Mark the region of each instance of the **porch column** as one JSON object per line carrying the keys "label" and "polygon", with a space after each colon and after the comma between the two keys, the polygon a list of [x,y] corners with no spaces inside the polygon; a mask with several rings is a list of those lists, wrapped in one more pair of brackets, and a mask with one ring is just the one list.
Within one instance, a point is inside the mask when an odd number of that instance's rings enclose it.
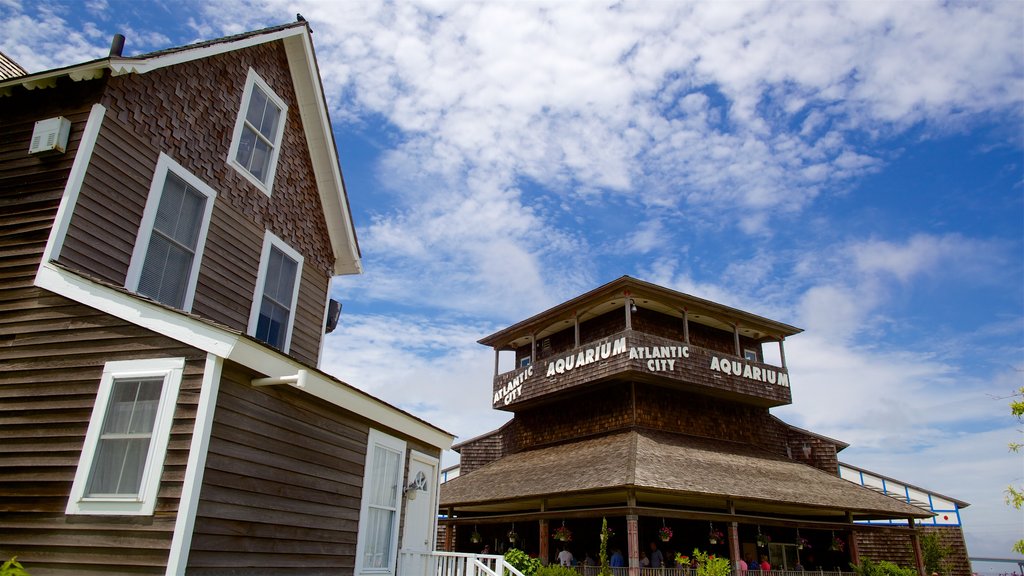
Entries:
{"label": "porch column", "polygon": [[688,311],[686,308],[682,308],[683,329],[684,343],[688,345],[690,344],[689,332],[688,323]]}
{"label": "porch column", "polygon": [[738,523],[734,521],[729,523],[728,531],[729,547],[729,551],[732,569],[737,570],[741,554],[738,533]]}
{"label": "porch column", "polygon": [[857,539],[857,533],[851,530],[849,534],[848,541],[851,562],[855,564],[859,564],[860,562],[858,544]]}
{"label": "porch column", "polygon": [[495,348],[494,367],[494,377],[497,377],[499,374],[499,360],[500,352],[498,348]]}
{"label": "porch column", "polygon": [[455,524],[450,521],[453,517],[453,510],[450,508],[446,510],[449,521],[446,525],[444,540],[444,546],[443,550],[451,552],[453,549],[455,526]]}
{"label": "porch column", "polygon": [[785,369],[787,367],[785,354],[784,347],[784,338],[780,338],[779,343],[779,349],[780,355],[781,367]]}
{"label": "porch column", "polygon": [[740,342],[739,327],[738,323],[733,323],[734,340],[736,355],[742,357],[743,355],[741,348]]}
{"label": "porch column", "polygon": [[627,539],[629,576],[639,576],[640,572],[638,528],[638,515],[631,514],[627,516]]}
{"label": "porch column", "polygon": [[629,291],[624,291],[625,300],[624,298],[625,319],[626,329],[631,330],[632,329],[631,320],[631,307],[634,301],[631,299]]}
{"label": "porch column", "polygon": [[574,315],[574,326],[575,337],[574,339],[576,349],[580,346],[580,335],[579,312],[575,310]]}
{"label": "porch column", "polygon": [[531,352],[530,363],[531,365],[535,364],[537,359],[536,354],[536,340],[535,336],[532,332],[530,335],[531,348]]}
{"label": "porch column", "polygon": [[538,556],[543,566],[544,565],[548,565],[549,551],[549,523],[547,519],[539,519],[539,551]]}
{"label": "porch column", "polygon": [[920,544],[919,532],[916,527],[915,520],[912,518],[908,518],[908,525],[913,531],[911,534],[911,541],[915,559],[916,566],[918,571],[921,576],[926,576],[925,571],[923,556]]}

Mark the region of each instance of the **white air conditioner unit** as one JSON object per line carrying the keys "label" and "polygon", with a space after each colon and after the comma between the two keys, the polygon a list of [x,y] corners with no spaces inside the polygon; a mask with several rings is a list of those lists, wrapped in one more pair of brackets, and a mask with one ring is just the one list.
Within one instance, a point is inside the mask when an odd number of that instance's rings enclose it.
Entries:
{"label": "white air conditioner unit", "polygon": [[65,153],[70,132],[71,123],[66,117],[56,117],[35,122],[29,150],[29,154],[39,154],[56,153],[60,154]]}

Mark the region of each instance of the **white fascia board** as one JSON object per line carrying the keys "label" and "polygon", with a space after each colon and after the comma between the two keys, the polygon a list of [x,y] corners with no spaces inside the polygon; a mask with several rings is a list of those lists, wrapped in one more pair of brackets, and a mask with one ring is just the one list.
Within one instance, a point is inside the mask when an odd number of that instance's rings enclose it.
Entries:
{"label": "white fascia board", "polygon": [[[380,400],[349,385],[340,383],[315,371],[308,371],[304,385],[301,390],[325,401],[353,412],[380,424],[443,450],[449,449],[454,440],[454,436],[428,424]],[[256,367],[262,372],[277,377],[297,374],[300,369],[308,370],[308,366],[283,355],[269,354],[263,345],[248,339],[239,339],[230,359],[240,364]]]}
{"label": "white fascia board", "polygon": [[331,129],[331,125],[309,34],[305,33],[286,38],[284,42],[300,114],[312,163],[317,187],[324,211],[327,228],[335,260],[334,273],[339,275],[363,273],[349,206],[347,202],[340,167]]}
{"label": "white fascia board", "polygon": [[[300,369],[309,370],[307,365],[275,352],[258,343],[231,331],[211,325],[103,285],[93,282],[74,273],[48,263],[40,265],[34,285],[220,357],[250,368],[269,377],[295,376]],[[453,436],[347,384],[343,384],[311,370],[303,390],[307,393],[442,450],[448,449],[454,440]]]}
{"label": "white fascia board", "polygon": [[155,56],[149,58],[113,57],[109,58],[109,66],[113,76],[135,73],[144,74],[165,67],[209,57],[266,43],[306,33],[308,29],[304,26],[297,26],[269,33],[255,35],[233,41],[217,42],[213,44],[190,49],[182,49],[165,55]]}
{"label": "white fascia board", "polygon": [[161,306],[102,285],[48,263],[43,263],[37,272],[35,285],[80,303],[207,352],[225,358],[229,357],[239,337],[226,331],[168,310]]}

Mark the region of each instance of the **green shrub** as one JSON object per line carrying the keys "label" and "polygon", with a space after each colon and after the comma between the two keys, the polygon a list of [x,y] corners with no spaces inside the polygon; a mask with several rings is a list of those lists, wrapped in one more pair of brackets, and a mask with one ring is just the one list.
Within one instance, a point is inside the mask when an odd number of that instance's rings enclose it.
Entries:
{"label": "green shrub", "polygon": [[943,545],[937,533],[930,532],[922,535],[920,542],[926,574],[937,573],[943,575],[947,575],[950,570],[945,565],[945,559],[952,551],[951,547]]}
{"label": "green shrub", "polygon": [[575,570],[571,568],[558,565],[550,565],[548,566],[542,567],[536,572],[536,576],[579,576],[579,573]]}
{"label": "green shrub", "polygon": [[916,569],[901,567],[889,561],[882,561],[875,563],[868,558],[864,558],[859,565],[850,563],[852,568],[859,576],[919,576]]}
{"label": "green shrub", "polygon": [[604,516],[602,519],[602,526],[600,535],[599,564],[600,567],[598,576],[612,576],[612,571],[609,565],[609,559],[607,551],[608,540],[610,539],[610,533],[607,525],[607,521]]}
{"label": "green shrub", "polygon": [[[514,548],[510,548],[504,555],[505,561],[513,567],[520,571],[525,576],[535,576],[541,566],[540,560],[531,557],[521,550]],[[505,571],[506,576],[510,575],[512,572]]]}
{"label": "green shrub", "polygon": [[696,565],[696,576],[729,576],[732,571],[730,562],[728,558],[719,557],[703,552],[695,548],[691,559],[691,563]]}
{"label": "green shrub", "polygon": [[16,557],[13,557],[4,563],[0,568],[0,576],[29,576],[29,574],[19,562],[17,562]]}

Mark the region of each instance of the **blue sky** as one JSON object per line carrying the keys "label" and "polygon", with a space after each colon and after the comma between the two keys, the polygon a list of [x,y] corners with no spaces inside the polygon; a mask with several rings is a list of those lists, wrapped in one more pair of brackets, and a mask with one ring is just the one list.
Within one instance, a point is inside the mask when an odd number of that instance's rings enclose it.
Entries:
{"label": "blue sky", "polygon": [[310,20],[367,273],[336,280],[334,289],[344,302],[343,327],[329,339],[325,369],[466,439],[503,424],[508,415],[488,409],[494,355],[475,340],[624,273],[799,326],[807,331],[786,342],[794,404],[772,412],[790,423],[851,443],[842,460],[972,503],[964,514],[969,550],[975,556],[1009,556],[1010,543],[1024,533],[1024,515],[1003,505],[1003,488],[1024,482],[1024,459],[1005,450],[1022,433],[1008,411],[1008,396],[1024,383],[1024,9],[1020,2],[485,2],[153,2],[0,0],[0,49],[32,72],[105,56],[113,33],[125,33],[129,55],[292,21],[298,11]]}

